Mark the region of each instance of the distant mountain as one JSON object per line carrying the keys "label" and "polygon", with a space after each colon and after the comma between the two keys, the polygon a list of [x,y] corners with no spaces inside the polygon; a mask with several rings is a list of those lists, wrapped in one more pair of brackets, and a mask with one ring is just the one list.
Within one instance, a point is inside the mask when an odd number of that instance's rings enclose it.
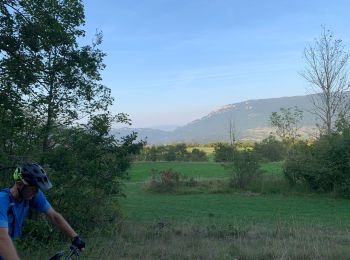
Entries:
{"label": "distant mountain", "polygon": [[149,144],[166,144],[178,142],[195,143],[206,143],[222,141],[229,141],[229,124],[230,120],[234,123],[236,136],[239,139],[261,140],[267,136],[273,130],[269,126],[269,118],[272,112],[278,111],[282,108],[294,107],[295,106],[304,111],[304,117],[301,125],[305,135],[310,134],[315,125],[315,117],[308,111],[312,111],[312,106],[310,100],[310,96],[295,96],[293,97],[286,97],[255,100],[250,100],[238,103],[226,105],[217,110],[213,111],[203,118],[193,121],[184,126],[179,127],[172,131],[164,131],[152,129],[135,129],[125,128],[114,130],[113,133],[118,131],[121,135],[129,133],[132,131],[138,132],[140,138],[143,139],[146,137]]}
{"label": "distant mountain", "polygon": [[112,129],[111,134],[121,137],[129,134],[133,132],[137,132],[138,134],[138,140],[147,140],[147,143],[152,144],[163,144],[168,143],[171,138],[171,132],[157,129],[143,128],[133,128],[123,127],[125,128]]}
{"label": "distant mountain", "polygon": [[150,129],[156,129],[164,131],[172,131],[179,127],[179,125],[154,125],[156,126],[147,127]]}

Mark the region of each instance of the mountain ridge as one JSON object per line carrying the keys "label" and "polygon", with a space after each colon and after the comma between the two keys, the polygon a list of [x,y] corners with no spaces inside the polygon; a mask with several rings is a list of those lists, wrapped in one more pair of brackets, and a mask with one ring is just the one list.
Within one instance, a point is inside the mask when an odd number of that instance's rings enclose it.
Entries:
{"label": "mountain ridge", "polygon": [[133,131],[138,132],[139,139],[147,139],[148,144],[166,144],[182,142],[189,143],[200,143],[223,142],[229,141],[229,122],[233,123],[235,127],[235,133],[238,139],[260,140],[268,136],[273,129],[269,126],[269,118],[272,112],[278,111],[282,108],[292,107],[296,106],[303,111],[304,116],[300,125],[303,129],[303,135],[311,135],[316,122],[314,115],[310,113],[313,107],[310,101],[310,95],[303,96],[295,96],[274,98],[252,99],[240,102],[228,104],[212,111],[205,116],[190,122],[171,131],[165,131],[156,129],[144,128],[123,128],[115,129],[111,132],[114,134],[119,131],[120,135],[127,134]]}

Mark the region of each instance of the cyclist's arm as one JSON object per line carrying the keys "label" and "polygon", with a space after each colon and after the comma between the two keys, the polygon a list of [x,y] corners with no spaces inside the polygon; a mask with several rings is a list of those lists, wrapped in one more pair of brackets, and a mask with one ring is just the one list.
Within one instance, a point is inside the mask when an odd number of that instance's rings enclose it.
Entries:
{"label": "cyclist's arm", "polygon": [[8,234],[8,229],[6,228],[0,228],[0,256],[5,259],[8,260],[17,260],[21,259],[19,258],[14,245],[11,239]]}
{"label": "cyclist's arm", "polygon": [[64,218],[61,214],[56,211],[51,207],[47,210],[46,214],[47,216],[53,224],[57,227],[64,233],[72,239],[73,238],[77,236],[77,234],[74,230]]}

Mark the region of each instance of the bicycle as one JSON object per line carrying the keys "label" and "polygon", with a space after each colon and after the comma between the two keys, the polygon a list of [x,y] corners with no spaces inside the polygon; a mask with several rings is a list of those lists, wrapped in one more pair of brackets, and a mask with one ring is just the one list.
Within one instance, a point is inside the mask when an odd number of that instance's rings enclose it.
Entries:
{"label": "bicycle", "polygon": [[[68,255],[63,259],[67,260],[71,259],[70,258],[74,256],[75,259],[78,259],[80,254],[80,250],[76,246],[72,245],[70,247],[70,251]],[[63,256],[64,258],[65,252],[63,250],[58,252],[53,256],[48,260],[61,260]]]}

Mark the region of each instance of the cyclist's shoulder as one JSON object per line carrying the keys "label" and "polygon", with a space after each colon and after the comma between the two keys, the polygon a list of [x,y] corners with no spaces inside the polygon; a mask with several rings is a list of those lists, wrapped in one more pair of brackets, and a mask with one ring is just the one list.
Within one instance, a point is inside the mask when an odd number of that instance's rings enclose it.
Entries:
{"label": "cyclist's shoulder", "polygon": [[0,192],[0,206],[1,210],[3,208],[7,208],[9,206],[10,202],[10,198],[9,191],[6,189],[1,189]]}
{"label": "cyclist's shoulder", "polygon": [[34,203],[44,203],[48,200],[47,199],[44,193],[40,190],[39,190],[37,194],[32,198],[31,202]]}
{"label": "cyclist's shoulder", "polygon": [[10,194],[10,192],[9,188],[3,188],[5,189],[0,189],[0,198],[9,198]]}
{"label": "cyclist's shoulder", "polygon": [[35,199],[39,199],[46,198],[45,194],[40,190],[36,193],[38,194],[35,194],[34,199],[37,198]]}

